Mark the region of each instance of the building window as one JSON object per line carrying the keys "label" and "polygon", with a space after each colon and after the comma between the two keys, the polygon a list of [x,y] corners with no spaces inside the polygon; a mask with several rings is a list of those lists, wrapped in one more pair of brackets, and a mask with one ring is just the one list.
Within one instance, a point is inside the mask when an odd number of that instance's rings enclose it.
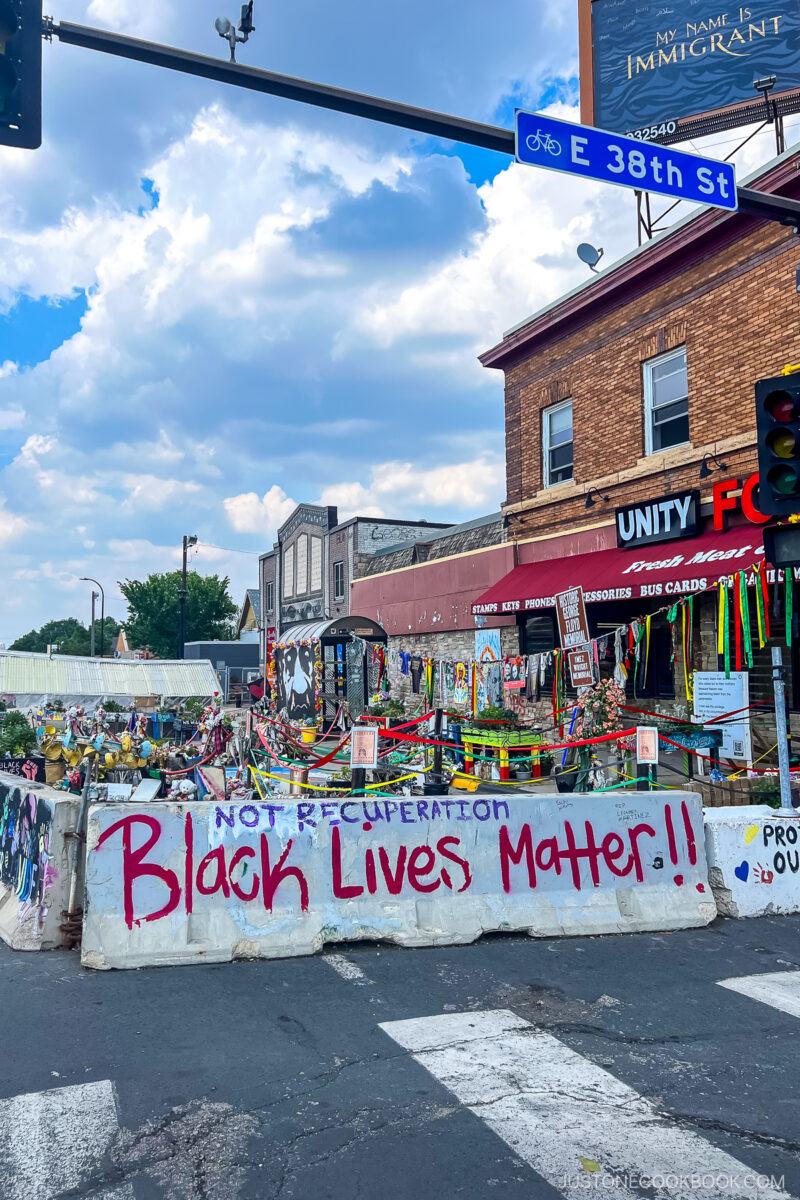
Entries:
{"label": "building window", "polygon": [[655,454],[671,447],[687,444],[689,440],[689,411],[686,348],[682,347],[644,363],[645,439],[646,454]]}
{"label": "building window", "polygon": [[294,592],[294,569],[295,547],[292,545],[286,549],[283,558],[283,586],[282,590],[284,598],[289,598],[293,596]]}
{"label": "building window", "polygon": [[334,575],[334,599],[338,601],[344,600],[344,560],[334,561],[333,567]]}
{"label": "building window", "polygon": [[298,537],[296,545],[297,549],[296,596],[302,596],[308,593],[308,535],[304,533]]}
{"label": "building window", "polygon": [[543,479],[545,488],[573,479],[573,425],[572,400],[567,400],[544,410],[542,439],[543,451]]}
{"label": "building window", "polygon": [[266,584],[265,612],[272,612],[274,607],[274,582],[271,581]]}
{"label": "building window", "polygon": [[311,593],[320,591],[322,587],[322,539],[319,537],[311,536]]}

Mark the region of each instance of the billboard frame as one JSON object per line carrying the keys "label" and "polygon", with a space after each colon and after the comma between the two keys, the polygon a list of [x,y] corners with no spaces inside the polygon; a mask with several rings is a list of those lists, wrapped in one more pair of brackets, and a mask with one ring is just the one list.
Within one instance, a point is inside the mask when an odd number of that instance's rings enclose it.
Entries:
{"label": "billboard frame", "polygon": [[[800,87],[770,95],[766,103],[763,96],[755,95],[752,99],[674,120],[666,113],[663,118],[664,122],[675,120],[676,131],[651,139],[664,144],[671,144],[761,122],[771,122],[800,111]],[[582,124],[595,125],[592,5],[596,0],[578,0],[580,119]],[[610,132],[629,133],[633,131],[616,130]]]}

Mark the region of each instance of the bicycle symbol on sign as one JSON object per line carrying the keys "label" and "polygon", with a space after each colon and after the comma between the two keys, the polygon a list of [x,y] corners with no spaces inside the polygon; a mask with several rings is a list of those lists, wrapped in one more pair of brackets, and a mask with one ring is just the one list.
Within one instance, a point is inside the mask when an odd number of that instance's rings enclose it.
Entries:
{"label": "bicycle symbol on sign", "polygon": [[536,134],[529,135],[526,139],[526,145],[529,150],[534,152],[539,150],[543,150],[555,156],[560,155],[561,151],[561,144],[548,133],[537,130]]}

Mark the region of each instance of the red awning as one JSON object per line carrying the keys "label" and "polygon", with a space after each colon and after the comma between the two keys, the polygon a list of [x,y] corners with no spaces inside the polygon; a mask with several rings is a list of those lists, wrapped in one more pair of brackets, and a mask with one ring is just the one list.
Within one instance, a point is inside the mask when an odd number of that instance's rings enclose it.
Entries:
{"label": "red awning", "polygon": [[554,606],[554,594],[579,585],[583,587],[585,601],[590,602],[676,596],[701,591],[738,570],[756,566],[764,559],[761,527],[749,524],[724,531],[708,530],[698,537],[632,550],[616,549],[564,558],[549,559],[516,567],[472,604],[472,615],[501,615]]}

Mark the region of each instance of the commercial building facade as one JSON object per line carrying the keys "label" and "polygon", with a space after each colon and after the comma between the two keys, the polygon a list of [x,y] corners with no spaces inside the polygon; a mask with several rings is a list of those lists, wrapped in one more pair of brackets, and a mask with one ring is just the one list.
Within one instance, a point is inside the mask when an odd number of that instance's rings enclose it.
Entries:
{"label": "commercial building facade", "polygon": [[[720,654],[719,579],[727,579],[729,668],[746,670],[751,704],[771,698],[770,642],[784,646],[793,702],[800,704],[797,638],[786,632],[786,582],[755,570],[763,562],[762,527],[766,516],[758,510],[754,382],[800,359],[800,304],[795,290],[800,244],[793,230],[750,217],[710,210],[691,216],[513,329],[480,358],[485,367],[504,371],[507,487],[501,518],[481,548],[420,562],[379,555],[353,587],[359,609],[383,622],[390,645],[443,660],[476,658],[476,632],[499,627],[503,657],[549,655],[561,646],[555,618],[555,594],[579,584],[585,591],[595,678],[615,672],[625,683],[632,706],[690,715],[692,671],[715,672],[725,667]],[[797,154],[787,154],[770,164],[749,185],[795,197],[800,196]],[[742,569],[753,634],[753,667],[736,637],[735,591]],[[759,649],[756,585],[769,587],[767,612],[772,637]],[[770,738],[767,730],[760,742],[756,712],[754,755]],[[548,666],[542,696],[550,694],[552,671]],[[544,699],[526,715],[543,716]],[[407,681],[395,678],[392,685],[406,693]],[[687,614],[692,626],[687,640],[682,623]],[[447,532],[432,543],[446,549]],[[647,636],[634,653],[630,642]]]}
{"label": "commercial building facade", "polygon": [[409,521],[357,516],[340,523],[336,506],[300,504],[280,528],[273,548],[259,558],[259,589],[261,612],[261,664],[266,662],[268,644],[293,626],[308,622],[349,616],[358,611],[351,608],[351,582],[358,577],[379,549],[420,539],[445,526],[424,521]]}
{"label": "commercial building facade", "polygon": [[[763,561],[761,530],[766,516],[758,510],[754,383],[798,359],[800,320],[796,283],[800,244],[793,230],[748,217],[710,210],[688,218],[506,334],[480,361],[505,374],[507,495],[503,510],[517,566],[475,601],[475,617],[515,617],[521,654],[558,646],[553,594],[580,583],[586,595],[591,636],[598,638],[651,616],[649,677],[637,679],[638,698],[673,702],[676,712],[689,710],[684,668],[715,672],[719,666],[719,581],[745,569],[753,630],[760,618],[755,604],[757,569]],[[792,196],[800,195],[797,154],[786,154],[766,168],[751,186]],[[667,616],[673,602],[693,595],[694,634],[685,665]],[[759,650],[757,639],[749,678],[751,703],[771,694],[769,645]],[[769,609],[773,638],[786,647],[785,587],[773,585]],[[731,658],[737,659],[733,613],[727,626]]]}

